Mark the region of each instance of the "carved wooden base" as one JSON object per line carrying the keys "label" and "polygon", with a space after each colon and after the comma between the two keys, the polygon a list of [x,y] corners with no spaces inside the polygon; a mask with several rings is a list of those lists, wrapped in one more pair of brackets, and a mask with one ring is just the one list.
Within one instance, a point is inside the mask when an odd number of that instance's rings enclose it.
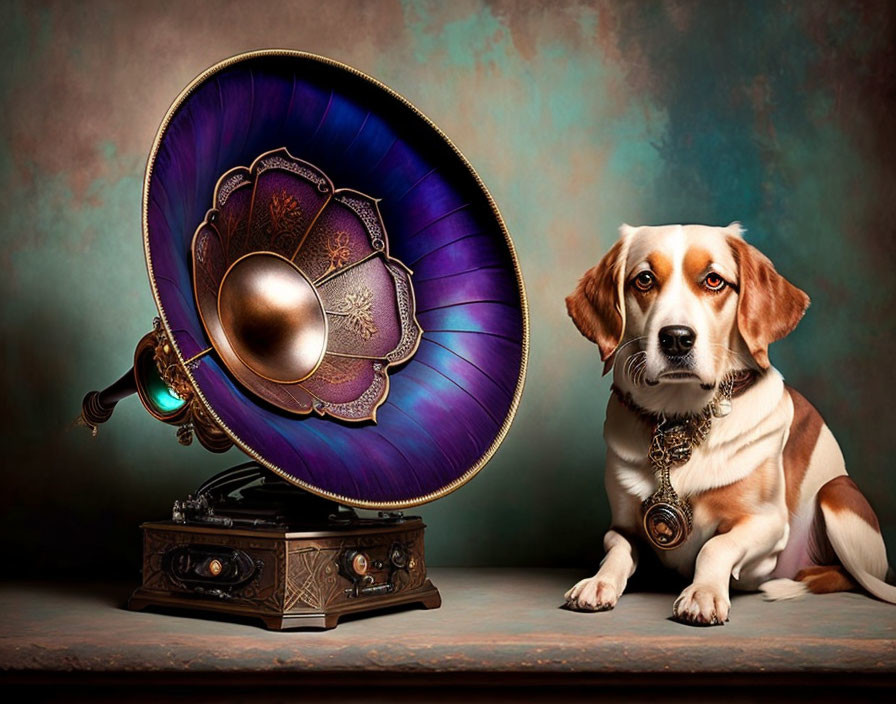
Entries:
{"label": "carved wooden base", "polygon": [[144,538],[143,583],[133,594],[128,605],[133,611],[153,607],[185,608],[260,619],[269,629],[308,628],[334,628],[341,616],[418,602],[425,608],[438,608],[442,602],[438,591],[427,578],[423,550],[423,522],[418,518],[408,518],[398,524],[367,520],[350,529],[293,532],[289,531],[219,528],[163,522],[143,524]]}

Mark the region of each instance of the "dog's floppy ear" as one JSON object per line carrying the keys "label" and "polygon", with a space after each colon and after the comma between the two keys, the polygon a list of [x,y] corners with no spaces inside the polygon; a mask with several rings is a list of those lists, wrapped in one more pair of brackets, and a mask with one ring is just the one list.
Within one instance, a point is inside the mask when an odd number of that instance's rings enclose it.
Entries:
{"label": "dog's floppy ear", "polygon": [[574,292],[566,298],[567,310],[574,323],[582,334],[597,345],[600,351],[601,359],[605,362],[604,375],[612,366],[612,357],[622,337],[625,323],[625,312],[623,298],[623,269],[625,257],[627,226],[623,226],[623,238],[617,241],[601,261],[582,276]]}
{"label": "dog's floppy ear", "polygon": [[739,331],[757,364],[764,369],[769,368],[768,348],[769,344],[784,337],[794,329],[804,314],[810,303],[808,295],[788,281],[776,271],[771,261],[754,247],[748,244],[738,235],[727,238],[739,270],[739,292],[737,306],[737,322]]}

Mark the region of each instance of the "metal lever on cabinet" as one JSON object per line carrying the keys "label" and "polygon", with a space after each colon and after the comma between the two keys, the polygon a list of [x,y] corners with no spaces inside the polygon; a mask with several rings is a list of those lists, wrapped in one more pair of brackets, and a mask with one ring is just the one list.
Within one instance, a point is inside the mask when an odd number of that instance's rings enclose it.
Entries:
{"label": "metal lever on cabinet", "polygon": [[[364,587],[356,590],[353,596],[364,596],[387,593],[393,592],[395,588],[393,583],[390,581],[386,583]],[[347,592],[353,590],[346,590]]]}
{"label": "metal lever on cabinet", "polygon": [[[345,590],[345,594],[350,597],[367,596],[394,592],[396,588],[394,579],[395,571],[408,570],[409,556],[407,547],[403,543],[396,542],[389,548],[387,561],[371,560],[365,553],[358,549],[346,549],[339,555],[338,562],[340,574],[352,582],[351,586]],[[377,585],[373,576],[368,573],[371,567],[378,570],[388,567],[388,580]]]}

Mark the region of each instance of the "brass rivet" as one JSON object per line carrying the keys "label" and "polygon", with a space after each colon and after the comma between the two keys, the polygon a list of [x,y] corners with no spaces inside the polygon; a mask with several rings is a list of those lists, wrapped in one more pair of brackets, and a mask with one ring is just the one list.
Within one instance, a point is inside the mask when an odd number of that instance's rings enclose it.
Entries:
{"label": "brass rivet", "polygon": [[214,559],[209,563],[208,568],[210,572],[213,576],[217,576],[222,572],[223,566],[221,562],[217,559]]}

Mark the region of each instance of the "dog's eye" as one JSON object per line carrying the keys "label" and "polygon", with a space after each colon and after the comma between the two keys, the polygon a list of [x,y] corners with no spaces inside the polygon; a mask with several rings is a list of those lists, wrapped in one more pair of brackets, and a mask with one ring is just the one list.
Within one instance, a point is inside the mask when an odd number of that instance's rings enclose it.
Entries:
{"label": "dog's eye", "polygon": [[726,285],[725,280],[718,274],[714,272],[710,272],[703,280],[703,286],[710,291],[721,291]]}
{"label": "dog's eye", "polygon": [[634,285],[639,291],[646,292],[653,288],[655,284],[655,277],[648,271],[642,271],[633,280]]}

